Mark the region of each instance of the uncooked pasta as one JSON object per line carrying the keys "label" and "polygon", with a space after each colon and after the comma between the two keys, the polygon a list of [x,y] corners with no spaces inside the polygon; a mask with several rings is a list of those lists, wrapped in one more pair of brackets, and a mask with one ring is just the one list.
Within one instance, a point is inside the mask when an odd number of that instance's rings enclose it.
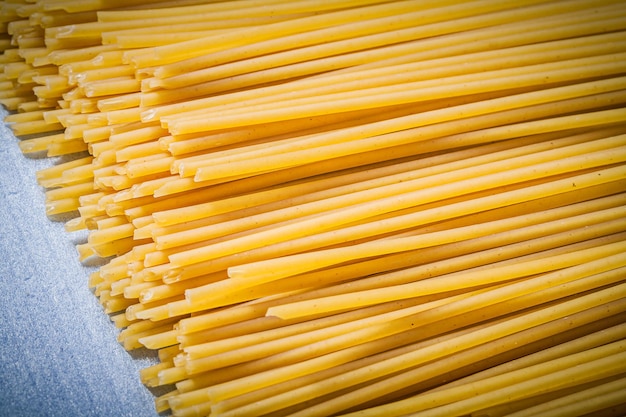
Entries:
{"label": "uncooked pasta", "polygon": [[626,4],[617,0],[432,1],[392,0],[148,1],[16,0],[1,2],[0,103],[11,112],[4,121],[14,132],[24,153],[66,157],[63,161],[36,174],[45,193],[46,215],[67,215],[66,232],[87,231],[87,241],[77,244],[77,259],[103,258],[102,265],[85,280],[118,330],[124,349],[147,348],[158,352],[159,362],[140,371],[143,384],[170,390],[155,399],[155,411],[176,416],[619,416],[626,412],[626,100]]}

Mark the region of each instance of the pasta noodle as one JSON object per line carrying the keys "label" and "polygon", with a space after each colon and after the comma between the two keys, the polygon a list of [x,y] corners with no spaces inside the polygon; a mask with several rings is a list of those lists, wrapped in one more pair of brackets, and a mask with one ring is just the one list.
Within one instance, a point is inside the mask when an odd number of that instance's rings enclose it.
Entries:
{"label": "pasta noodle", "polygon": [[37,181],[45,190],[46,214],[65,217],[67,232],[87,230],[87,241],[76,245],[79,260],[105,259],[87,281],[119,332],[118,340],[127,351],[143,347],[157,351],[159,361],[139,373],[143,384],[170,390],[155,399],[155,410],[178,416],[384,416],[616,415],[625,410],[626,298],[626,6],[619,0],[430,1],[354,0],[313,1],[17,0],[0,2],[0,103],[11,112],[6,118],[23,153],[65,157],[64,161],[37,173]]}

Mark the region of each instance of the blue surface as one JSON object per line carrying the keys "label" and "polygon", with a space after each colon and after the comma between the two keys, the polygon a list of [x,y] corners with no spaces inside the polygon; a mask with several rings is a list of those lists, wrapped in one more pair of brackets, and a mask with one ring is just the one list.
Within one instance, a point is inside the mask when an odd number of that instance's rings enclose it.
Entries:
{"label": "blue surface", "polygon": [[0,127],[0,360],[0,416],[156,416],[153,394],[140,383],[138,370],[155,362],[147,352],[128,354],[116,340],[118,332],[88,287],[89,268],[80,264],[74,245],[86,236],[65,233],[63,222],[51,222],[44,213],[44,193],[35,181],[35,172],[54,163],[55,159],[23,157],[17,145],[17,140],[3,123]]}

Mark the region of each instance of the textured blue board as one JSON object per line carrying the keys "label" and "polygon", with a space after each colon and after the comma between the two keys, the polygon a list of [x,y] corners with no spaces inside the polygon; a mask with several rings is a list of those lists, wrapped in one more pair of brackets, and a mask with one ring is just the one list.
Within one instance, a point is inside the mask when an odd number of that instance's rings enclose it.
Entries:
{"label": "textured blue board", "polygon": [[[5,124],[0,124],[0,404],[0,416],[134,416],[156,416],[153,394],[140,383],[138,371],[156,361],[149,352],[127,353],[116,339],[119,332],[113,325],[88,287],[88,276],[94,266],[80,265],[74,244],[86,239],[86,235],[65,233],[63,222],[50,221],[44,213],[44,191],[36,184],[35,171],[52,165],[56,159],[24,157],[18,147],[18,141]],[[0,119],[7,113],[2,111]]]}

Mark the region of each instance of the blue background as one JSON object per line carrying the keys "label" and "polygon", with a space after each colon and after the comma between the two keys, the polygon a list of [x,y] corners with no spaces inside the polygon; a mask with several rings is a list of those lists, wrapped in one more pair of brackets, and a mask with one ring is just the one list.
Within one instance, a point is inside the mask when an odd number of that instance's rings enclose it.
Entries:
{"label": "blue background", "polygon": [[[33,158],[23,156],[17,145],[18,141],[6,125],[0,124],[0,391],[0,416],[155,416],[154,395],[139,381],[139,370],[156,362],[154,354],[144,351],[129,353],[117,342],[118,329],[113,325],[88,287],[88,276],[94,266],[85,266],[79,262],[75,244],[85,240],[86,234],[67,234],[62,221],[50,221],[44,213],[44,190],[36,184],[35,171],[53,165],[58,159],[45,157]],[[0,118],[4,118],[7,112],[1,111]]]}

